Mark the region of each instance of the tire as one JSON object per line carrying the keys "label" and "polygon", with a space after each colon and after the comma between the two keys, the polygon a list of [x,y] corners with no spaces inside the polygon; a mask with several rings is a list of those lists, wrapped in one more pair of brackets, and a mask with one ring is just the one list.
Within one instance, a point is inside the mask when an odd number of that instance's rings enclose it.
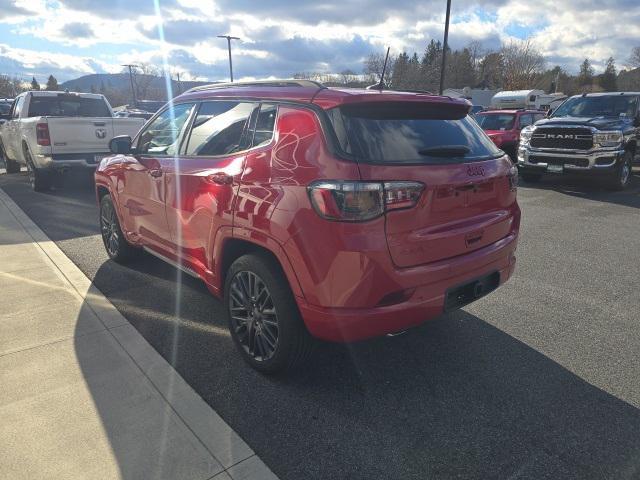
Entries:
{"label": "tire", "polygon": [[11,160],[5,157],[3,158],[5,158],[6,172],[6,173],[11,174],[20,173],[20,165],[17,161]]}
{"label": "tire", "polygon": [[20,165],[17,161],[10,159],[6,153],[6,149],[5,151],[4,146],[0,141],[0,155],[4,161],[6,170],[6,173],[11,174],[20,172]]}
{"label": "tire", "polygon": [[523,181],[527,183],[536,183],[540,181],[542,177],[542,175],[541,174],[533,173],[529,173],[521,172],[520,175]]}
{"label": "tire", "polygon": [[139,249],[128,243],[121,229],[117,214],[111,196],[107,194],[102,197],[100,203],[100,227],[103,243],[109,257],[116,262],[122,264],[128,263],[141,253]]}
{"label": "tire", "polygon": [[234,261],[227,272],[224,289],[224,304],[231,336],[243,358],[251,367],[264,374],[277,374],[296,369],[304,363],[311,353],[315,342],[305,327],[287,280],[278,263],[267,255],[257,254],[247,254]]}
{"label": "tire", "polygon": [[36,168],[35,164],[34,164],[28,149],[24,148],[24,155],[26,162],[29,175],[29,180],[33,190],[37,192],[47,192],[51,189],[52,183],[51,172]]}
{"label": "tire", "polygon": [[616,168],[615,172],[611,178],[607,183],[607,188],[614,191],[621,191],[627,188],[631,182],[632,173],[633,153],[631,150],[626,150],[622,160]]}

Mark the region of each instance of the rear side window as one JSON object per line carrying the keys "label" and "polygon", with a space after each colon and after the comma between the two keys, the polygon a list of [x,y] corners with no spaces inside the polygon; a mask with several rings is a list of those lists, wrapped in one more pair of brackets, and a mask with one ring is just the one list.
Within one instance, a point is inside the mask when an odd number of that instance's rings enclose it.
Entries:
{"label": "rear side window", "polygon": [[57,116],[80,117],[111,117],[111,113],[104,100],[99,98],[87,98],[70,95],[62,96],[32,96],[29,106],[29,117],[42,116]]}
{"label": "rear side window", "polygon": [[532,125],[533,121],[533,116],[529,114],[525,114],[527,115],[521,115],[520,118],[520,128],[524,128],[524,127]]}
{"label": "rear side window", "polygon": [[277,106],[272,104],[262,104],[259,111],[254,132],[252,146],[257,147],[267,145],[272,141],[277,112]]}
{"label": "rear side window", "polygon": [[193,156],[212,156],[232,154],[243,149],[243,138],[248,120],[255,108],[255,103],[228,101],[203,102],[194,121],[186,150],[186,155]]}
{"label": "rear side window", "polygon": [[341,106],[328,111],[342,150],[362,162],[386,164],[433,164],[467,162],[497,157],[501,152],[486,135],[474,120],[466,115],[462,118],[445,107],[421,103],[402,103],[386,102],[377,104],[362,104]]}

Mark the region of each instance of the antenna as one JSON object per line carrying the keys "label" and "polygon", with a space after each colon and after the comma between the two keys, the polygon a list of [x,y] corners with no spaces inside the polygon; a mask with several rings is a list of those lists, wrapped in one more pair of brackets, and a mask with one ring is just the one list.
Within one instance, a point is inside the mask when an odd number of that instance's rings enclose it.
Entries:
{"label": "antenna", "polygon": [[378,84],[371,85],[366,87],[366,89],[370,90],[377,89],[380,91],[382,91],[385,85],[384,84],[384,76],[386,72],[386,70],[390,49],[388,46],[385,58],[381,75],[380,80]]}

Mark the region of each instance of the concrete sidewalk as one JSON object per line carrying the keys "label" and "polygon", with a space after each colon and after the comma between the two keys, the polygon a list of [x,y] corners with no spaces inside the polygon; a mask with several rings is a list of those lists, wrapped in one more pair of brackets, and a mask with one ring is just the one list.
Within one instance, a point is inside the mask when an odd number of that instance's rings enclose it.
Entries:
{"label": "concrete sidewalk", "polygon": [[14,479],[164,479],[271,480],[277,478],[234,431],[214,412],[146,341],[63,253],[19,208],[4,192],[0,189],[0,477]]}

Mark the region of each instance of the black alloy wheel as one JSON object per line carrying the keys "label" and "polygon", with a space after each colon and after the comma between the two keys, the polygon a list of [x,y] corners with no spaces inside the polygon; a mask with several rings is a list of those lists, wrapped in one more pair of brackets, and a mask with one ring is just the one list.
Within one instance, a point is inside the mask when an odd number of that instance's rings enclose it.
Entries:
{"label": "black alloy wheel", "polygon": [[257,362],[263,362],[272,358],[277,348],[279,337],[278,315],[270,292],[263,280],[256,273],[249,271],[240,271],[231,279],[229,305],[229,313],[232,327],[239,342],[245,352]]}

